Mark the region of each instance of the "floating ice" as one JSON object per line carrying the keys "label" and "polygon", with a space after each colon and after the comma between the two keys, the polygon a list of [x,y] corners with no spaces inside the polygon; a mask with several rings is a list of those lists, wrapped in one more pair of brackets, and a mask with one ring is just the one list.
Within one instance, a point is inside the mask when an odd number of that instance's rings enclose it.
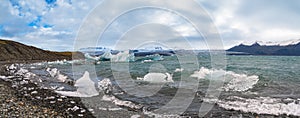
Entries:
{"label": "floating ice", "polygon": [[137,80],[140,80],[153,83],[161,83],[170,82],[174,82],[172,78],[172,77],[173,76],[168,73],[149,73],[145,75],[144,78],[142,78],[138,77]]}
{"label": "floating ice", "polygon": [[111,54],[111,50],[106,50],[103,52],[105,53],[99,56],[92,56],[88,53],[85,54],[85,58],[88,60],[96,61],[96,62],[100,61],[104,61],[119,62],[132,62],[134,61],[134,57],[135,58],[133,53],[129,53],[129,51],[127,51],[119,52],[119,53],[115,55]]}
{"label": "floating ice", "polygon": [[174,72],[181,72],[185,69],[182,68],[176,68]]}
{"label": "floating ice", "polygon": [[147,60],[143,60],[142,63],[146,63],[153,62],[153,60],[149,60],[151,59]]}
{"label": "floating ice", "polygon": [[134,54],[132,52],[130,55],[129,51],[123,51],[125,52],[120,52],[116,55],[110,55],[111,57],[111,61],[114,62],[133,62],[135,58]]}
{"label": "floating ice", "polygon": [[255,75],[250,76],[243,74],[237,74],[233,72],[229,71],[219,70],[213,69],[209,69],[202,67],[200,70],[191,75],[191,77],[195,77],[199,79],[210,79],[222,81],[225,80],[226,85],[222,88],[226,91],[246,91],[253,88],[254,85],[259,81],[259,77]]}
{"label": "floating ice", "polygon": [[246,91],[253,88],[254,85],[259,81],[259,77],[255,75],[251,76],[248,76],[244,74],[238,74],[231,72],[226,73],[227,76],[225,77],[229,76],[227,77],[232,77],[232,78],[229,82],[228,84],[223,87],[225,91]]}
{"label": "floating ice", "polygon": [[[285,114],[288,115],[300,116],[300,112],[299,108],[300,108],[299,100],[296,100],[288,98],[283,99],[266,97],[259,97],[252,99],[248,99],[235,96],[231,96],[224,100],[219,100],[216,102],[218,105],[219,106],[229,110],[239,110],[239,111],[255,113],[260,114],[281,115]],[[284,101],[289,101],[285,103],[284,102]],[[203,101],[207,102],[206,100]]]}
{"label": "floating ice", "polygon": [[100,57],[95,56],[91,56],[87,53],[84,55],[87,60],[99,61],[100,59]]}
{"label": "floating ice", "polygon": [[82,77],[75,82],[75,86],[77,87],[77,91],[54,91],[56,92],[63,95],[67,96],[78,97],[91,97],[99,95],[99,93],[96,89],[95,87],[95,83],[90,79],[89,72],[86,71],[83,76],[84,77]]}
{"label": "floating ice", "polygon": [[63,60],[59,60],[51,62],[46,62],[49,64],[60,64],[61,65],[70,63],[65,59]]}

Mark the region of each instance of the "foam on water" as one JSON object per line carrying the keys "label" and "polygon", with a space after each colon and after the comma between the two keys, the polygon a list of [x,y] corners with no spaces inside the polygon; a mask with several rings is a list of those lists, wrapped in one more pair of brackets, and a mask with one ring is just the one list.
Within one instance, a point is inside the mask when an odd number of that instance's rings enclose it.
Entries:
{"label": "foam on water", "polygon": [[251,99],[248,99],[240,97],[235,96],[231,96],[224,100],[214,100],[204,99],[205,102],[213,103],[217,103],[217,105],[228,110],[239,110],[239,111],[255,113],[260,114],[281,115],[285,114],[287,115],[300,116],[300,110],[299,98],[298,100],[287,98],[283,99],[267,97],[259,97]]}
{"label": "foam on water", "polygon": [[255,75],[249,76],[245,74],[238,74],[231,71],[220,70],[212,69],[208,69],[204,67],[202,67],[199,71],[193,72],[195,73],[190,76],[200,79],[212,79],[218,81],[223,81],[225,82],[225,86],[221,88],[225,91],[240,91],[238,92],[246,91],[253,88],[254,85],[259,81],[259,77]]}

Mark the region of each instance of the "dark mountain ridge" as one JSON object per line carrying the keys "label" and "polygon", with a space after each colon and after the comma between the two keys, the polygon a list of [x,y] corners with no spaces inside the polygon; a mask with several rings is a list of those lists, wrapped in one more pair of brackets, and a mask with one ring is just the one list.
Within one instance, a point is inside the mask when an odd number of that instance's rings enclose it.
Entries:
{"label": "dark mountain ridge", "polygon": [[83,59],[84,57],[84,55],[82,53],[78,52],[56,52],[43,50],[32,46],[28,46],[14,41],[0,39],[0,61],[53,61],[67,59],[65,60],[79,59]]}
{"label": "dark mountain ridge", "polygon": [[[283,46],[277,45],[265,46],[267,45],[261,45],[257,42],[251,45],[247,45],[241,44],[232,48],[231,48],[226,51],[233,52],[241,52],[242,54],[255,55],[270,55],[287,56],[300,56],[300,43]],[[236,53],[229,53],[234,55]]]}

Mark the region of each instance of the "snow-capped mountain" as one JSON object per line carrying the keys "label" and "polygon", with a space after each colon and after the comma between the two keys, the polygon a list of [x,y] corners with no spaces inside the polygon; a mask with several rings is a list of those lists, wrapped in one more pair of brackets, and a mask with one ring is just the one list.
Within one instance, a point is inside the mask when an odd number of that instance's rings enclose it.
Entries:
{"label": "snow-capped mountain", "polygon": [[251,45],[240,44],[240,45],[234,47],[227,50],[227,51],[232,52],[242,52],[240,53],[232,53],[232,55],[239,54],[256,55],[272,55],[291,56],[300,56],[300,39],[296,40],[294,40],[279,42],[278,43],[274,42],[275,43],[271,42],[264,43],[260,42],[256,42]]}
{"label": "snow-capped mountain", "polygon": [[275,42],[271,41],[266,42],[262,41],[248,42],[244,42],[243,44],[247,45],[251,45],[257,43],[262,46],[283,46],[294,45],[300,43],[300,39],[296,39],[296,41],[294,38],[293,40],[279,41],[278,42],[274,41]]}

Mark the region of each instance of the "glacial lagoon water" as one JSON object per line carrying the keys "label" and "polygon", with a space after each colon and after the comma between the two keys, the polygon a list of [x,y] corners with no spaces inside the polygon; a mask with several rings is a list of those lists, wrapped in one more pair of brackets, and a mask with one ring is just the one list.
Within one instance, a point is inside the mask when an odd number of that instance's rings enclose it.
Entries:
{"label": "glacial lagoon water", "polygon": [[[52,81],[47,81],[48,88],[56,89],[60,91],[75,91],[76,88],[62,83],[61,79],[49,76],[48,68],[52,69],[56,68],[61,75],[68,76],[68,78],[76,80],[86,75],[86,72],[90,72],[88,79],[95,81],[95,86],[101,86],[102,80],[109,81],[112,87],[108,94],[115,95],[108,97],[103,94],[94,94],[100,98],[96,100],[110,99],[114,103],[122,104],[122,101],[128,101],[143,106],[149,113],[161,108],[181,111],[181,108],[173,108],[166,107],[174,98],[178,99],[175,105],[184,107],[184,112],[176,114],[177,112],[169,114],[192,116],[198,116],[200,107],[205,103],[213,105],[213,109],[207,109],[210,111],[205,115],[208,117],[227,116],[225,117],[236,116],[242,116],[269,115],[285,115],[300,116],[300,62],[300,57],[292,56],[239,56],[227,55],[226,60],[227,64],[226,69],[215,69],[211,67],[210,55],[206,52],[197,53],[199,68],[186,68],[190,66],[193,67],[194,63],[185,63],[185,68],[182,68],[182,62],[178,61],[177,56],[169,56],[160,61],[152,61],[146,62],[140,61],[125,63],[113,63],[108,61],[99,63],[96,65],[89,63],[66,63],[68,62],[34,64],[23,66],[29,71],[43,77],[55,79]],[[215,81],[222,81],[223,85],[213,88],[220,92],[217,99],[207,96],[209,84]],[[154,82],[142,80],[147,79],[150,75],[167,80],[173,79],[172,81]],[[124,75],[116,75],[114,65],[124,65]],[[190,103],[183,100],[181,104],[180,99],[187,99],[188,97],[192,100]],[[83,71],[74,71],[74,65],[82,70]],[[188,53],[183,57],[190,58]],[[164,114],[164,112],[156,112],[159,114]],[[93,73],[89,71],[93,67]],[[111,99],[117,99],[120,101],[113,100]],[[221,73],[221,77],[217,75]]]}

